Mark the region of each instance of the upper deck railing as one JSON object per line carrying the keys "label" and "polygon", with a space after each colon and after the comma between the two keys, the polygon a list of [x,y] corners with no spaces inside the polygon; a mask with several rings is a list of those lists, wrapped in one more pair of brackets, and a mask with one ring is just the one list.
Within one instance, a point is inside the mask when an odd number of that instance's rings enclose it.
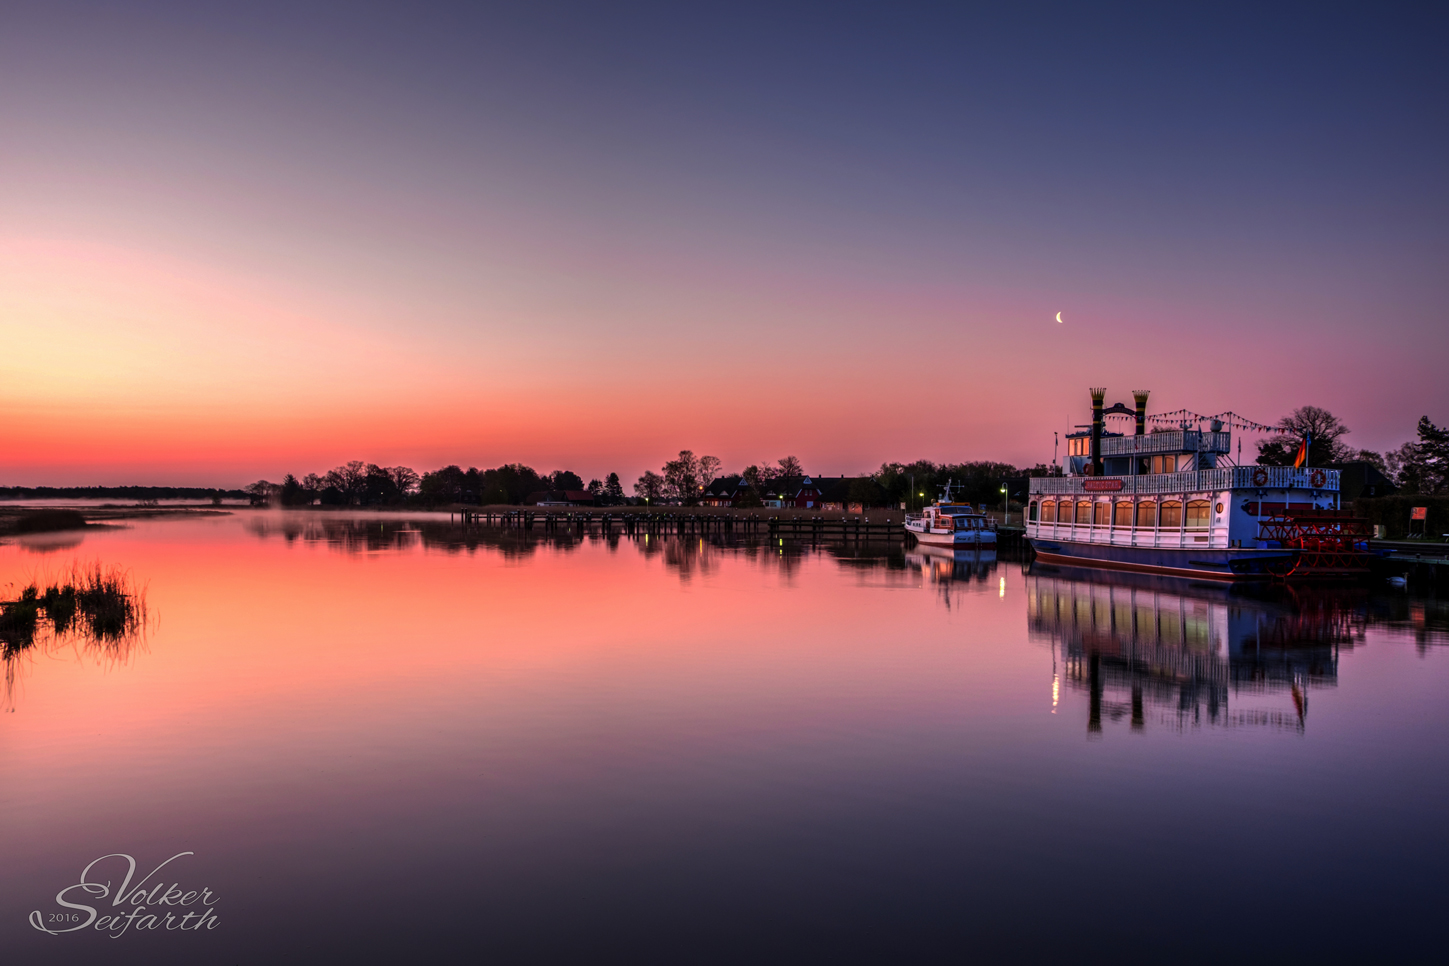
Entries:
{"label": "upper deck railing", "polygon": [[1104,457],[1117,456],[1199,452],[1204,453],[1230,453],[1230,433],[1225,431],[1217,432],[1193,430],[1173,430],[1136,435],[1105,437],[1101,440],[1101,452]]}
{"label": "upper deck railing", "polygon": [[[1030,479],[1029,491],[1032,495],[1089,494],[1120,492],[1126,494],[1154,494],[1200,492],[1228,489],[1303,489],[1337,492],[1339,488],[1340,471],[1328,469],[1252,466],[1241,466],[1168,474],[1142,474],[1133,476],[1069,477],[1039,477]],[[1120,490],[1108,482],[1121,480]]]}

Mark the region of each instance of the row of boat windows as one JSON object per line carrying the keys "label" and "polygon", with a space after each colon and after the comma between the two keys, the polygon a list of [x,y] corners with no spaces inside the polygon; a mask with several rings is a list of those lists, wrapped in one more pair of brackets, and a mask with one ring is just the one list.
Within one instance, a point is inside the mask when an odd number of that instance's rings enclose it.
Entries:
{"label": "row of boat windows", "polygon": [[[1114,505],[1095,501],[1048,501],[1041,502],[1040,509],[1034,502],[1029,509],[1029,519],[1033,521],[1102,526],[1174,529],[1184,526],[1184,504],[1178,501],[1164,501],[1160,505],[1154,502],[1119,502]],[[1210,526],[1212,509],[1211,501],[1189,501],[1186,505],[1185,525],[1187,529],[1206,529]]]}
{"label": "row of boat windows", "polygon": [[[1169,454],[1141,458],[1142,462],[1139,469],[1140,473],[1160,474],[1192,471],[1196,466],[1196,458],[1194,454]],[[1073,439],[1069,441],[1069,456],[1090,456],[1089,439]]]}

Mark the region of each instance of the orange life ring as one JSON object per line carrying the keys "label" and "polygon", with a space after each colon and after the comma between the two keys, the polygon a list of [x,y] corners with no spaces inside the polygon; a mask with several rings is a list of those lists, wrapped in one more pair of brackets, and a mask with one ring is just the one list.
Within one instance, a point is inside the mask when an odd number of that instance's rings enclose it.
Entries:
{"label": "orange life ring", "polygon": [[1323,486],[1326,481],[1326,475],[1323,470],[1315,470],[1310,477],[1311,485],[1316,488]]}
{"label": "orange life ring", "polygon": [[1268,474],[1265,469],[1256,469],[1253,475],[1253,484],[1260,487],[1265,486],[1268,481]]}

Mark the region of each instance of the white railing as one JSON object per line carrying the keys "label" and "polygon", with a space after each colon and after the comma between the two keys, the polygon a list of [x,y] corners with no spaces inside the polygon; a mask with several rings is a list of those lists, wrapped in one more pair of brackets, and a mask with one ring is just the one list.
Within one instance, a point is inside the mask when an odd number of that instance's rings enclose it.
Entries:
{"label": "white railing", "polygon": [[1221,549],[1229,546],[1229,532],[1225,524],[1207,528],[1178,526],[1166,528],[1113,526],[1104,524],[1079,524],[1029,521],[1025,527],[1028,538],[1071,541],[1100,545],[1143,547],[1167,549],[1189,549],[1196,548]]}
{"label": "white railing", "polygon": [[1101,441],[1101,452],[1104,457],[1166,453],[1230,453],[1230,433],[1175,430],[1135,435],[1104,437]]}
{"label": "white railing", "polygon": [[[1215,491],[1229,489],[1306,489],[1338,492],[1340,474],[1338,470],[1309,468],[1242,466],[1169,474],[1148,474],[1114,477],[1040,477],[1029,480],[1029,491],[1032,496],[1139,494],[1143,495]],[[1121,488],[1106,489],[1112,482],[1121,480]]]}

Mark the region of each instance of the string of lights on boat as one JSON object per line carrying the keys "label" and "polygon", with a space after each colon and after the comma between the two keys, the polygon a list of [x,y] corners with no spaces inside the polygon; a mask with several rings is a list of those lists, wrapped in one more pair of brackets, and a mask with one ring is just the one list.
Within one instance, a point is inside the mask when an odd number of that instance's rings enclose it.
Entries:
{"label": "string of lights on boat", "polygon": [[1216,421],[1225,426],[1246,431],[1263,432],[1278,432],[1277,427],[1256,422],[1229,411],[1213,415],[1203,415],[1185,409],[1147,416],[1147,421],[1155,425],[1181,427],[1190,422],[1205,423]]}

